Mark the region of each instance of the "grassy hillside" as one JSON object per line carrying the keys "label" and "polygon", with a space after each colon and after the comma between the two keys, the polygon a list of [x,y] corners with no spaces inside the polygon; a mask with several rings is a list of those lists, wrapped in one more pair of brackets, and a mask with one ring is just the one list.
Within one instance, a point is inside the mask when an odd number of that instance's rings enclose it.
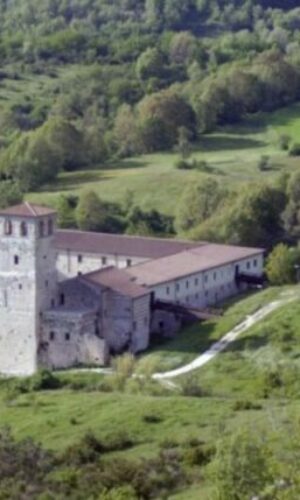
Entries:
{"label": "grassy hillside", "polygon": [[[158,456],[173,457],[189,477],[188,481],[167,496],[172,499],[208,500],[212,498],[212,485],[206,473],[206,459],[203,450],[213,450],[217,441],[241,428],[267,435],[274,457],[284,464],[291,452],[289,441],[285,438],[290,432],[300,413],[299,396],[299,336],[300,306],[297,300],[285,306],[245,333],[212,363],[188,376],[176,379],[177,389],[171,390],[156,383],[139,384],[138,380],[128,380],[123,390],[119,391],[104,384],[111,379],[94,373],[62,374],[58,376],[66,385],[56,390],[44,390],[22,393],[20,383],[2,381],[0,385],[0,427],[9,426],[17,440],[30,436],[45,447],[61,454],[69,448],[67,456],[71,457],[70,447],[80,442],[88,432],[98,438],[108,449],[101,456],[103,460],[120,458],[129,460],[152,459]],[[153,354],[146,355],[139,363],[152,356],[162,356],[160,367],[164,369],[191,359],[243,318],[265,303],[279,296],[292,297],[299,296],[299,286],[283,289],[271,289],[227,305],[225,316],[217,323],[208,322],[194,327],[186,335],[161,347]]]}
{"label": "grassy hillside", "polygon": [[[259,182],[263,179],[272,181],[284,172],[292,172],[300,168],[300,159],[293,157],[289,157],[286,152],[281,151],[278,142],[279,134],[289,134],[294,141],[298,140],[300,128],[300,106],[298,104],[274,113],[261,114],[239,125],[221,128],[219,132],[203,136],[192,156],[197,159],[205,160],[212,169],[211,174],[220,180],[228,186],[249,182]],[[178,156],[174,153],[161,153],[142,156],[105,165],[95,165],[94,169],[60,174],[57,182],[42,188],[40,192],[28,194],[28,200],[54,204],[60,194],[78,194],[86,190],[95,190],[104,200],[121,202],[125,199],[127,191],[132,191],[135,203],[146,209],[154,208],[169,214],[174,214],[179,197],[186,184],[207,175],[202,172],[177,170],[174,165]],[[272,168],[262,173],[258,168],[258,163],[262,155],[270,156]]]}

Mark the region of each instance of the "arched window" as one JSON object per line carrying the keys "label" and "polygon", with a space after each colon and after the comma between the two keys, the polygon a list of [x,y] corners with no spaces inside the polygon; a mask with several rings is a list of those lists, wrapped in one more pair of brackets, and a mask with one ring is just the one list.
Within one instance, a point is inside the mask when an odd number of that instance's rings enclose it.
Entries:
{"label": "arched window", "polygon": [[39,233],[40,237],[44,237],[45,227],[44,221],[40,221],[39,224]]}
{"label": "arched window", "polygon": [[23,221],[22,223],[21,221],[20,229],[20,233],[22,237],[23,237],[27,236],[28,232],[27,223]]}
{"label": "arched window", "polygon": [[10,220],[5,220],[4,229],[5,236],[6,235],[12,235],[13,230],[12,223]]}
{"label": "arched window", "polygon": [[53,234],[53,221],[54,220],[50,219],[48,221],[48,234],[49,236]]}

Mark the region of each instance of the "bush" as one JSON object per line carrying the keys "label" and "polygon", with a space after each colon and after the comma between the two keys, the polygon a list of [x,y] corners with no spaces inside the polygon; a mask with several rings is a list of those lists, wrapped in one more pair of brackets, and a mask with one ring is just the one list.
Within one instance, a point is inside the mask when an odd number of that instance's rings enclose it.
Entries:
{"label": "bush", "polygon": [[201,387],[195,379],[192,376],[187,378],[184,382],[182,386],[182,395],[188,397],[198,397],[200,398],[209,396],[209,392]]}
{"label": "bush", "polygon": [[215,454],[215,447],[207,444],[203,444],[195,447],[189,447],[184,453],[183,458],[186,463],[191,466],[203,466],[208,464],[213,458]]}
{"label": "bush", "polygon": [[233,403],[233,411],[237,411],[254,410],[260,410],[262,409],[262,405],[259,404],[248,400],[238,400]]}
{"label": "bush", "polygon": [[259,160],[258,165],[258,169],[261,171],[265,171],[270,169],[271,167],[270,161],[270,157],[266,155],[262,155]]}
{"label": "bush", "polygon": [[279,145],[280,149],[284,151],[288,151],[290,146],[291,138],[288,134],[281,134],[279,137]]}
{"label": "bush", "polygon": [[293,143],[290,147],[289,151],[289,155],[292,156],[300,156],[300,143]]}
{"label": "bush", "polygon": [[158,416],[160,415],[151,414],[147,414],[142,417],[142,418],[145,423],[154,424],[155,424],[159,423],[163,421],[162,417]]}
{"label": "bush", "polygon": [[190,162],[186,160],[182,159],[177,159],[175,163],[175,168],[177,169],[186,170],[190,170],[194,168]]}
{"label": "bush", "polygon": [[55,390],[61,388],[63,384],[61,380],[56,376],[54,374],[47,370],[40,370],[39,372],[30,378],[29,386],[32,391],[53,390]]}

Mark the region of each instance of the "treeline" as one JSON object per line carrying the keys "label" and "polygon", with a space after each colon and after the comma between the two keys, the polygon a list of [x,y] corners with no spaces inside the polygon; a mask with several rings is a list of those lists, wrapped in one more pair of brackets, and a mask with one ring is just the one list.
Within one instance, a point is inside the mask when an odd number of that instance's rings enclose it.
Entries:
{"label": "treeline", "polygon": [[[111,5],[103,0],[70,0],[66,1],[48,0],[2,1],[0,17],[2,68],[0,72],[0,84],[26,80],[26,75],[43,75],[48,83],[41,95],[21,94],[19,99],[8,103],[4,100],[0,106],[0,170],[3,180],[13,180],[21,191],[26,192],[54,179],[58,172],[101,163],[113,158],[177,147],[183,126],[191,143],[220,125],[239,121],[249,114],[276,109],[298,100],[300,96],[300,41],[299,37],[300,11],[291,1],[283,10],[275,8],[273,3],[237,0],[231,2],[200,0],[145,0],[136,1],[118,0]],[[72,63],[73,71],[65,76],[62,70]]]}

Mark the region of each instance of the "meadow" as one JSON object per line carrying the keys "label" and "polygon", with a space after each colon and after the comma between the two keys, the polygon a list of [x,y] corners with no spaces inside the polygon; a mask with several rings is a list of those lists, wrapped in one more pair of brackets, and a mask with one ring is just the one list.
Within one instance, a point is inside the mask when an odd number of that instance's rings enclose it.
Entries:
{"label": "meadow", "polygon": [[[275,432],[288,433],[298,418],[300,409],[298,384],[300,365],[299,336],[300,306],[297,300],[286,305],[246,332],[213,362],[189,375],[175,379],[176,386],[171,389],[149,380],[143,384],[129,378],[121,389],[105,384],[110,377],[90,372],[61,372],[56,375],[62,385],[55,390],[25,390],[21,382],[2,380],[0,384],[0,428],[9,426],[16,439],[31,437],[48,449],[61,453],[80,442],[89,432],[113,448],[104,455],[107,459],[124,458],[131,460],[152,459],[163,451],[180,455],[193,479],[184,489],[167,497],[174,500],[211,498],[211,485],[206,476],[206,463],[197,463],[194,447],[212,449],[218,440],[240,428],[246,428],[253,432],[269,433],[272,427],[272,446],[275,453],[285,454],[285,450]],[[257,309],[280,296],[298,297],[300,293],[299,286],[281,288],[272,288],[242,297],[225,305],[223,317],[218,320],[199,323],[188,329],[176,338],[156,347],[137,360],[136,369],[150,359],[159,360],[158,368],[162,370],[189,361],[205,350],[231,328]]]}
{"label": "meadow", "polygon": [[[279,148],[279,135],[288,133],[294,143],[298,140],[300,128],[300,104],[272,113],[262,113],[238,125],[224,127],[217,132],[201,137],[192,154],[192,158],[205,161],[211,170],[210,174],[228,187],[243,185],[248,182],[259,182],[263,179],[272,182],[282,173],[294,171],[300,167],[299,158],[290,156]],[[142,156],[128,159],[112,161],[102,165],[97,165],[92,169],[60,174],[56,182],[45,186],[37,192],[31,193],[27,196],[30,201],[48,203],[54,205],[60,194],[71,194],[80,195],[82,191],[94,190],[105,200],[123,203],[130,193],[135,204],[147,210],[155,208],[167,214],[174,215],[179,198],[185,186],[207,176],[205,172],[193,170],[179,170],[174,167],[178,157],[176,153],[169,152]],[[268,156],[270,160],[270,168],[266,171],[260,171],[258,167],[261,156]]]}

